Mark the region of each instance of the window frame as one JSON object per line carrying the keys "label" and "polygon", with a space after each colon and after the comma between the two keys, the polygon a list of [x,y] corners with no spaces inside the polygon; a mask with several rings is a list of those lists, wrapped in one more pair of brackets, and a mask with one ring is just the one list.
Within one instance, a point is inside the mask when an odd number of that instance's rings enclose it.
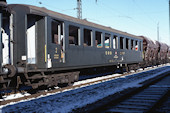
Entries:
{"label": "window frame", "polygon": [[[93,30],[89,28],[84,27],[82,30],[83,30],[83,36],[82,34],[83,38],[83,46],[86,47],[92,47],[93,45]],[[89,31],[90,38],[89,42],[90,40],[90,44],[87,44],[87,42],[85,42],[85,38],[86,40],[85,35],[85,30]],[[87,38],[88,38],[88,37],[87,36]],[[85,44],[86,44],[86,45],[85,46]]]}
{"label": "window frame", "polygon": [[[111,37],[112,37],[110,33],[104,33],[104,48],[107,49],[113,48],[111,46]],[[107,42],[106,44],[106,37],[108,41],[109,40],[108,44],[110,45],[106,46]],[[108,47],[109,48],[107,48],[107,47]]]}
{"label": "window frame", "polygon": [[[99,30],[95,30],[95,46],[97,48],[103,48],[102,39],[103,41],[103,35],[101,31]],[[96,37],[97,39],[96,35],[97,37],[97,33],[101,36],[99,37],[100,41],[99,39],[100,43],[97,42],[97,43],[96,45],[96,40],[98,41],[98,38],[97,40]],[[101,46],[98,46],[99,45]]]}
{"label": "window frame", "polygon": [[[81,46],[80,39],[81,41],[80,37],[81,39],[81,27],[77,25],[69,24],[68,27],[68,45],[75,46]],[[70,37],[73,35],[70,35],[70,27],[74,27],[77,28],[77,38],[76,36],[77,40],[76,43],[78,44],[75,44],[75,40],[73,44],[70,43]],[[76,38],[74,37],[73,37],[74,39]]]}

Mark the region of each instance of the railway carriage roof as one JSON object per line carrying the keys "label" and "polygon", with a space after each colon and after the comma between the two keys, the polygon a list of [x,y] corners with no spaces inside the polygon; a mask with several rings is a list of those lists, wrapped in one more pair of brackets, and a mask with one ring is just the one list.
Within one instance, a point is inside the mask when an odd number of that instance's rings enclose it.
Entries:
{"label": "railway carriage roof", "polygon": [[42,15],[47,15],[52,17],[61,19],[73,22],[75,23],[84,25],[100,29],[105,30],[111,32],[112,32],[123,35],[136,38],[141,39],[142,39],[141,37],[130,34],[126,32],[124,32],[114,29],[110,27],[108,27],[94,23],[90,22],[86,20],[83,20],[76,18],[66,15],[56,12],[49,10],[43,7],[38,7],[30,5],[20,4],[12,4],[8,5],[11,10],[14,7],[21,7],[25,6],[24,7],[29,9],[30,13]]}

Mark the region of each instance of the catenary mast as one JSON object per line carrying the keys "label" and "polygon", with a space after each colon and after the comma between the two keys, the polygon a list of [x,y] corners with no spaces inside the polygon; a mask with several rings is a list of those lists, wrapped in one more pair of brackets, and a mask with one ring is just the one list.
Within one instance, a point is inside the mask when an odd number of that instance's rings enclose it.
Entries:
{"label": "catenary mast", "polygon": [[[170,0],[169,1],[169,41],[170,39]],[[169,44],[170,44],[170,43],[169,42]]]}
{"label": "catenary mast", "polygon": [[82,4],[81,0],[77,0],[77,18],[82,19]]}
{"label": "catenary mast", "polygon": [[[82,4],[81,0],[77,0],[77,9],[76,7],[77,11],[77,17],[78,19],[82,19]],[[96,4],[97,2],[97,0],[96,0]]]}

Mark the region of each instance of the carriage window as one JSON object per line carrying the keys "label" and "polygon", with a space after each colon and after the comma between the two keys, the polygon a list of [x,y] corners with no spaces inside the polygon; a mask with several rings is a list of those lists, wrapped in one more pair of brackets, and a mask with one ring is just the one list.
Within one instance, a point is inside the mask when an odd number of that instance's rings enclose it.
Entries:
{"label": "carriage window", "polygon": [[95,46],[98,48],[102,48],[101,40],[102,36],[102,33],[97,31],[95,33]]}
{"label": "carriage window", "polygon": [[104,45],[105,43],[105,48],[110,48],[110,39],[111,35],[106,33],[105,34],[105,38]]}
{"label": "carriage window", "polygon": [[70,25],[69,26],[69,44],[72,45],[78,45],[78,44],[79,40],[78,42],[79,38],[79,27],[74,26]]}
{"label": "carriage window", "polygon": [[118,37],[115,35],[114,34],[113,41],[113,48],[116,49],[117,49],[117,48],[118,42],[117,44],[118,40],[117,42]]}
{"label": "carriage window", "polygon": [[123,39],[125,38],[121,37],[120,38],[120,49],[123,49]]}
{"label": "carriage window", "polygon": [[126,49],[129,49],[129,39],[126,38]]}
{"label": "carriage window", "polygon": [[131,50],[134,50],[133,40],[131,40]]}
{"label": "carriage window", "polygon": [[135,41],[135,50],[138,51],[138,41]]}
{"label": "carriage window", "polygon": [[84,29],[84,46],[91,46],[91,42],[92,34],[92,30],[86,29]]}
{"label": "carriage window", "polygon": [[52,43],[57,44],[61,44],[63,39],[63,30],[62,29],[63,27],[61,22],[53,20],[51,23],[51,29],[52,33],[51,31],[52,35]]}

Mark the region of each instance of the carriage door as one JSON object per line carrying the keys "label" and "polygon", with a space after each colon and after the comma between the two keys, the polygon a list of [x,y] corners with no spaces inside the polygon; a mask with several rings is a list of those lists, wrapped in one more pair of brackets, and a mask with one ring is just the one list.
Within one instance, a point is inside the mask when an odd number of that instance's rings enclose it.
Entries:
{"label": "carriage door", "polygon": [[27,63],[29,64],[33,64],[34,65],[35,63],[38,68],[46,68],[46,48],[45,50],[46,45],[45,36],[46,38],[46,33],[45,22],[46,20],[44,16],[29,14],[27,16]]}
{"label": "carriage door", "polygon": [[[8,13],[4,13],[2,14],[1,12],[0,16],[1,24],[0,22],[1,26],[0,24],[1,32],[1,45],[0,50],[1,48],[1,53],[2,57],[1,62],[2,63],[1,66],[2,67],[6,65],[11,63],[10,54],[10,40],[9,42],[10,38],[10,27],[9,29],[10,25],[10,15]],[[12,29],[11,30],[12,32]]]}
{"label": "carriage door", "polygon": [[[2,44],[0,44],[0,62],[3,62],[2,61]],[[2,26],[2,13],[0,13],[0,29]],[[0,30],[0,43],[2,43],[2,32]],[[0,74],[2,71],[2,64],[0,63]]]}
{"label": "carriage door", "polygon": [[36,62],[36,16],[34,15],[27,15],[27,63],[30,64],[35,64]]}
{"label": "carriage door", "polygon": [[53,67],[58,67],[59,64],[64,63],[64,55],[65,57],[63,50],[64,52],[63,47],[64,35],[63,30],[64,26],[63,28],[64,25],[63,22],[56,20],[53,19],[51,22],[51,41],[49,41],[53,43],[51,44],[50,45],[50,49],[48,50],[48,54],[47,59],[49,60],[50,58],[51,62],[51,66],[50,67],[50,62],[48,62],[48,68]]}

